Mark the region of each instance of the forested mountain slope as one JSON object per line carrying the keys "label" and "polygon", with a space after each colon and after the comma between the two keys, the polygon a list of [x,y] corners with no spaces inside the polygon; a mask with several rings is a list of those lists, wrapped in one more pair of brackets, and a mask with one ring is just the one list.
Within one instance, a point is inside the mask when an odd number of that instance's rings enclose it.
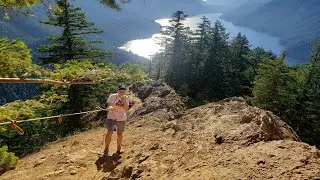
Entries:
{"label": "forested mountain slope", "polygon": [[[320,1],[316,0],[301,1],[299,0],[273,0],[269,2],[249,13],[242,13],[241,10],[234,12],[240,12],[240,13],[231,13],[224,16],[226,19],[230,20],[236,24],[257,29],[255,30],[266,32],[276,36],[280,37],[290,57],[296,58],[296,63],[305,63],[306,61],[312,45],[315,41],[320,39]],[[248,8],[250,6],[242,6],[241,9]]]}

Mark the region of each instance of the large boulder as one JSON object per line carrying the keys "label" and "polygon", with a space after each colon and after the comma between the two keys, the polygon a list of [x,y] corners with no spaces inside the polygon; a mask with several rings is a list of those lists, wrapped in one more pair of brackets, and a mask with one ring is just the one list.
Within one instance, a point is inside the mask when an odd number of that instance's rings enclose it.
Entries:
{"label": "large boulder", "polygon": [[163,83],[155,81],[153,81],[146,85],[142,84],[135,84],[129,89],[138,96],[137,97],[141,99],[143,105],[137,109],[133,115],[133,117],[138,117],[144,116],[149,114],[166,119],[173,119],[175,116],[175,114],[179,114],[185,110],[183,102],[181,101],[181,97],[171,88],[167,85]]}
{"label": "large boulder", "polygon": [[300,141],[298,137],[288,124],[287,124],[271,112],[260,109],[256,107],[249,106],[243,98],[231,98],[218,102],[212,103],[192,109],[188,110],[188,112],[177,121],[177,124],[181,126],[181,129],[187,129],[198,134],[199,137],[208,136],[215,138],[220,143],[224,142],[229,143],[235,143],[243,145],[248,145],[262,141],[283,140],[289,140]]}

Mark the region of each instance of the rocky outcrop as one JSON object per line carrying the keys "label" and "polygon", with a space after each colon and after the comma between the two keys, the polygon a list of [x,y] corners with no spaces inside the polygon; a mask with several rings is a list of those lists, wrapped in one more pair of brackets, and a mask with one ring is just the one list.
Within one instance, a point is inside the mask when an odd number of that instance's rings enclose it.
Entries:
{"label": "rocky outcrop", "polygon": [[219,102],[209,104],[189,110],[186,115],[181,117],[177,122],[183,126],[182,129],[187,129],[190,131],[198,132],[196,136],[203,136],[220,137],[221,141],[228,143],[232,143],[244,145],[249,145],[257,142],[277,140],[287,140],[300,141],[298,137],[292,129],[284,122],[271,112],[265,111],[255,107],[249,106],[243,98],[230,98]]}
{"label": "rocky outcrop", "polygon": [[180,97],[174,90],[167,85],[163,83],[155,81],[153,81],[148,84],[144,85],[145,84],[135,84],[129,89],[139,97],[143,103],[141,107],[137,109],[133,115],[133,117],[139,117],[147,115],[151,115],[166,120],[174,119],[175,115],[182,113],[185,109]]}

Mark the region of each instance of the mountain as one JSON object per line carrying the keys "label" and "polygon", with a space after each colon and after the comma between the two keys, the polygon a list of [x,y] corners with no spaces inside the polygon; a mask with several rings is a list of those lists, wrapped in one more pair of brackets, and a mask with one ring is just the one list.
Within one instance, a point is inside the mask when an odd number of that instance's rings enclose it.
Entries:
{"label": "mountain", "polygon": [[105,47],[119,47],[131,40],[149,38],[154,34],[160,32],[160,24],[155,23],[155,19],[172,17],[170,16],[178,10],[182,10],[187,14],[191,16],[200,14],[204,12],[208,12],[212,10],[212,8],[204,3],[200,0],[160,0],[137,0],[131,1],[131,3],[123,6],[121,12],[106,8],[97,1],[91,1],[89,4],[87,0],[78,0],[73,2],[77,6],[81,7],[85,11],[87,16],[90,21],[95,22],[97,26],[106,32],[101,36],[105,42]]}
{"label": "mountain", "polygon": [[[195,15],[209,10],[208,6],[200,0],[161,0],[163,1],[153,0],[144,1],[142,0],[135,0],[128,4],[123,6],[120,12],[114,10],[106,7],[96,0],[89,1],[87,0],[69,1],[77,6],[81,7],[86,14],[89,21],[94,22],[104,33],[95,37],[104,41],[102,48],[113,51],[116,56],[111,58],[111,61],[117,64],[120,64],[126,61],[142,63],[146,62],[146,59],[130,52],[118,49],[122,45],[131,40],[143,38],[148,38],[160,30],[160,26],[154,20],[165,17],[170,17],[172,13],[178,10],[182,10],[191,15]],[[23,39],[27,44],[31,48],[34,62],[38,62],[39,53],[35,49],[45,42],[48,35],[56,33],[57,29],[46,25],[42,25],[38,22],[47,18],[47,12],[43,6],[37,6],[31,9],[34,15],[28,17],[18,14],[13,16],[8,20],[4,19],[2,14],[0,14],[0,37],[6,37],[12,39]],[[36,95],[37,92],[34,85],[0,85],[1,94],[0,95],[0,105],[16,100],[24,100]],[[32,88],[29,90],[24,89],[24,94],[17,90],[22,87]]]}
{"label": "mountain", "polygon": [[[272,113],[250,106],[241,98],[232,98],[187,110],[184,109],[178,96],[171,88],[161,83],[153,83],[143,86],[133,86],[132,89],[144,103],[132,108],[135,110],[129,120],[127,128],[124,134],[124,152],[121,156],[114,154],[116,136],[114,136],[109,157],[98,157],[103,148],[103,134],[105,134],[105,128],[97,128],[71,136],[48,145],[38,152],[28,155],[20,160],[15,170],[9,171],[0,176],[2,180],[38,180],[42,179],[53,180],[57,179],[66,180],[78,179],[89,180],[100,180],[133,179],[150,180],[154,179],[161,180],[180,180],[199,179],[203,180],[218,179],[319,179],[320,173],[320,151],[314,147],[301,142],[289,126]],[[97,118],[98,115],[91,114],[90,118]]]}
{"label": "mountain", "polygon": [[258,9],[262,7],[267,3],[273,0],[248,0],[246,1],[241,3],[237,6],[233,8],[230,8],[230,6],[227,6],[225,10],[222,12],[224,13],[223,17],[226,19],[228,19],[228,17],[232,17],[236,18],[240,14],[241,16],[248,15],[253,12],[254,12]]}
{"label": "mountain", "polygon": [[[170,17],[175,11],[180,10],[184,11],[190,16],[211,11],[213,8],[205,3],[201,0],[174,0],[176,1],[164,0],[160,1],[156,0],[150,0],[146,1],[142,0],[135,0],[128,4],[122,6],[122,10],[120,12],[106,7],[97,0],[93,0],[89,2],[86,0],[77,0],[75,1],[69,1],[73,4],[82,8],[82,11],[86,13],[88,20],[95,23],[98,28],[104,30],[104,33],[95,37],[104,40],[103,48],[115,51],[118,55],[126,57],[126,60],[118,59],[121,57],[116,57],[112,59],[115,63],[119,64],[124,61],[130,61],[136,59],[140,62],[145,60],[144,58],[126,52],[122,55],[120,55],[124,51],[117,48],[131,40],[151,37],[155,33],[159,32],[161,26],[154,21],[157,19]],[[54,33],[57,30],[49,26],[39,24],[39,21],[47,18],[47,13],[44,7],[38,6],[32,9],[32,11],[37,18],[31,17],[26,17],[21,15],[13,16],[7,22],[0,13],[0,30],[1,34],[0,37],[21,38],[26,41],[29,47],[33,50],[34,60],[37,61],[38,55],[35,50],[40,44],[44,42],[48,34]]]}
{"label": "mountain", "polygon": [[288,56],[296,60],[294,63],[306,63],[308,60],[309,53],[314,42],[320,39],[320,1],[316,0],[300,1],[302,0],[273,0],[269,2],[260,4],[254,8],[250,6],[250,3],[244,5],[240,7],[232,13],[225,13],[224,18],[238,25],[247,27],[276,36],[281,38],[281,41],[285,48],[288,52]]}

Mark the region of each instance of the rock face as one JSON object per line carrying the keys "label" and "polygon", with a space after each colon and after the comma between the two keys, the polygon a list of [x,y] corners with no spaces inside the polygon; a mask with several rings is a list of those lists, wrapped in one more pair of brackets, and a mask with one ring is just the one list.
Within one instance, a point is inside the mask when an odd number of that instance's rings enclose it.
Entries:
{"label": "rock face", "polygon": [[160,82],[153,81],[146,85],[140,84],[135,84],[129,89],[136,94],[143,102],[143,106],[137,109],[133,115],[134,117],[147,115],[151,113],[154,116],[164,119],[173,119],[176,114],[179,114],[185,110],[184,106],[180,98],[174,90],[165,84]]}
{"label": "rock face", "polygon": [[[144,105],[138,108],[130,120],[131,122],[125,132],[124,153],[121,157],[114,155],[104,159],[97,156],[97,152],[101,152],[103,147],[102,138],[105,129],[101,128],[78,134],[66,140],[52,144],[38,153],[33,154],[21,160],[16,169],[5,173],[1,178],[5,180],[18,179],[103,179],[107,180],[122,179],[129,179],[164,180],[171,179],[175,180],[196,179],[293,179],[320,179],[320,150],[301,142],[289,126],[272,113],[250,106],[241,98],[232,98],[198,107],[193,109],[185,110],[177,94],[164,84],[154,82],[153,84],[132,86],[132,90],[140,97]],[[115,142],[112,147],[111,152],[115,150]]]}
{"label": "rock face", "polygon": [[[200,136],[217,136],[223,139],[224,142],[229,143],[234,143],[242,145],[249,145],[261,141],[284,140],[300,141],[299,139],[292,129],[284,122],[271,112],[265,111],[258,108],[249,106],[243,98],[230,98],[219,102],[208,104],[188,111],[185,116],[181,117],[178,121],[183,127],[182,129],[187,129],[198,132]],[[199,127],[192,124],[203,124]]]}

